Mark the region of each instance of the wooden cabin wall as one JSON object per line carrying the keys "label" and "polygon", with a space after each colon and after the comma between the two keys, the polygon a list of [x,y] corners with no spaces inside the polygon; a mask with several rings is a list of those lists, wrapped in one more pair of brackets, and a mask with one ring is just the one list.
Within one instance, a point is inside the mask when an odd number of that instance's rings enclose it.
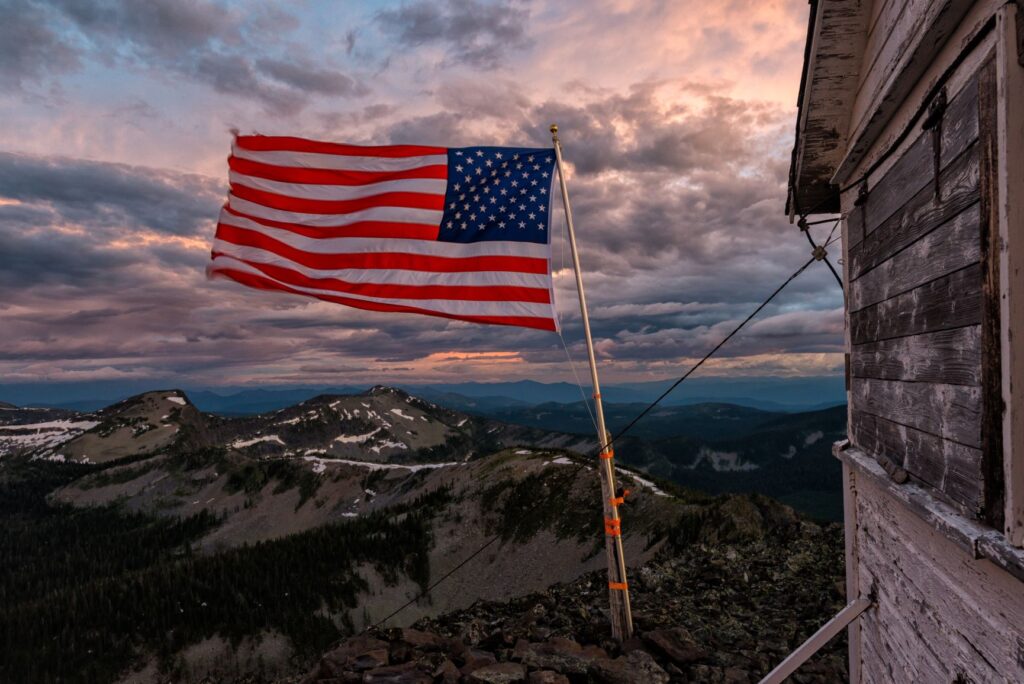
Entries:
{"label": "wooden cabin wall", "polygon": [[1024,592],[1020,581],[986,560],[977,560],[911,511],[868,476],[856,474],[853,499],[856,521],[856,579],[863,595],[872,597],[875,605],[860,618],[851,671],[859,671],[859,683],[886,684],[897,682],[1024,682],[1024,637],[1020,634],[1024,619]]}
{"label": "wooden cabin wall", "polygon": [[868,453],[884,456],[976,518],[983,515],[991,493],[987,484],[982,440],[984,363],[983,359],[984,281],[982,174],[980,108],[985,102],[985,66],[949,99],[938,136],[939,174],[935,183],[935,142],[930,131],[917,130],[916,137],[880,180],[874,181],[861,205],[852,209],[847,218],[847,264],[850,349],[850,441]]}

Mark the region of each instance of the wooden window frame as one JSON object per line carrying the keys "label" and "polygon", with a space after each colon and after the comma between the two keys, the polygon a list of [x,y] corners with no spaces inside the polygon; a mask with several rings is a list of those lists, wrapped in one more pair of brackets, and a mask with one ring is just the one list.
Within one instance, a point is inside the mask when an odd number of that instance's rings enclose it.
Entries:
{"label": "wooden window frame", "polygon": [[1000,522],[1009,542],[1018,547],[1024,546],[1024,48],[1024,17],[1016,4],[1006,3],[998,12],[996,47],[994,119],[995,183],[991,219],[997,231],[993,231],[994,267],[998,271],[999,379],[1001,402],[997,425],[1001,422],[1001,471],[1004,496],[1002,515],[992,521]]}

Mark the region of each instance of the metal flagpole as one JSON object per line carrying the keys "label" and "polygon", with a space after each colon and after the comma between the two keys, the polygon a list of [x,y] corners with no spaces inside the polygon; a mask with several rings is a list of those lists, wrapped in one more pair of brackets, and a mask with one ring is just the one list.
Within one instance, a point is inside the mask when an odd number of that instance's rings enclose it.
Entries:
{"label": "metal flagpole", "polygon": [[621,534],[621,523],[617,506],[623,502],[617,494],[613,461],[614,453],[608,443],[609,435],[606,428],[588,312],[586,302],[571,210],[566,183],[557,125],[552,124],[550,128],[558,169],[559,178],[565,213],[588,355],[598,427],[598,438],[601,449],[599,457],[608,566],[608,577],[613,637],[621,642],[632,636],[633,628]]}

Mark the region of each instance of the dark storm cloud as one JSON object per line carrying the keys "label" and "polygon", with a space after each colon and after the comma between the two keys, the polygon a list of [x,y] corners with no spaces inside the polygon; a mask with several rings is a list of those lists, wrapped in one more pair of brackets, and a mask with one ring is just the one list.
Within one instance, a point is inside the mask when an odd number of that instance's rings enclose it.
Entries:
{"label": "dark storm cloud", "polygon": [[294,94],[291,89],[264,80],[248,58],[235,54],[225,54],[209,52],[198,57],[192,66],[193,75],[219,92],[260,101],[268,110],[281,114],[293,114],[301,110],[306,104],[306,97]]}
{"label": "dark storm cloud", "polygon": [[530,12],[518,3],[501,0],[489,2],[482,0],[447,0],[443,2],[422,0],[401,5],[398,9],[381,11],[377,16],[381,27],[406,47],[440,44],[445,47],[448,60],[479,68],[490,69],[497,67],[508,51],[528,46],[527,27]]}
{"label": "dark storm cloud", "polygon": [[[629,93],[575,103],[560,101],[547,102],[533,108],[522,133],[538,143],[548,143],[550,139],[536,122],[558,123],[566,144],[573,144],[573,163],[579,173],[587,175],[613,170],[626,170],[638,172],[669,171],[677,174],[700,170],[716,170],[754,152],[750,137],[754,126],[780,114],[765,105],[719,97],[703,97],[703,107],[695,109],[678,106],[667,109],[656,102],[656,90],[660,84],[646,83],[634,86]],[[625,125],[635,134],[626,138],[619,130]],[[699,92],[699,85],[692,90]]]}
{"label": "dark storm cloud", "polygon": [[26,0],[0,0],[0,87],[7,88],[21,87],[27,83],[48,76],[58,75],[75,68],[79,65],[79,51],[66,43],[47,23],[49,13],[43,8]]}
{"label": "dark storm cloud", "polygon": [[[145,228],[167,234],[187,236],[204,232],[216,217],[218,206],[223,201],[224,189],[219,183],[203,176],[183,174],[128,165],[53,157],[41,157],[0,152],[0,197],[23,202],[22,211],[50,211],[56,214],[52,221],[62,220],[100,231]],[[10,206],[0,208],[11,211]]]}
{"label": "dark storm cloud", "polygon": [[3,263],[0,273],[0,283],[3,287],[8,302],[17,301],[16,292],[44,284],[58,284],[89,289],[99,280],[119,280],[122,274],[120,270],[136,262],[132,254],[118,251],[97,249],[91,241],[76,235],[41,229],[46,224],[42,219],[49,217],[40,211],[30,229],[25,223],[11,221],[9,207],[0,207],[0,253]]}
{"label": "dark storm cloud", "polygon": [[[368,90],[354,78],[328,65],[315,65],[303,50],[283,43],[285,35],[299,27],[296,18],[280,9],[264,8],[241,9],[206,0],[183,2],[176,0],[51,0],[50,7],[65,20],[48,22],[62,26],[60,35],[41,28],[33,28],[42,47],[53,46],[55,63],[47,52],[34,48],[9,48],[12,61],[29,62],[25,74],[38,74],[44,67],[75,56],[78,44],[99,62],[113,65],[123,62],[145,67],[158,67],[205,84],[218,92],[259,102],[271,113],[289,115],[303,110],[315,96],[359,97]],[[43,8],[34,4],[27,9],[42,16]]]}
{"label": "dark storm cloud", "polygon": [[[220,5],[202,0],[183,2],[175,0],[148,0],[144,2],[132,2],[128,0],[51,0],[52,4],[60,9],[88,35],[118,36],[135,50],[149,54],[176,57],[191,50],[201,49],[215,39],[239,41],[238,18]],[[115,44],[114,49],[124,49]]]}
{"label": "dark storm cloud", "polygon": [[338,71],[319,68],[310,62],[305,60],[260,59],[256,61],[256,67],[263,73],[277,81],[291,87],[302,91],[332,95],[360,95],[368,93],[368,89],[350,77]]}

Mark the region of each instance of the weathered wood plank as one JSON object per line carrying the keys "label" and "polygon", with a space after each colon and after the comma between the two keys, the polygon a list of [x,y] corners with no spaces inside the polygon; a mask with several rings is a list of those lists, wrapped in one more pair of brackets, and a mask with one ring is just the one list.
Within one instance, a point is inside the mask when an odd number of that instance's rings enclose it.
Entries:
{"label": "weathered wood plank", "polygon": [[847,225],[847,247],[851,250],[862,242],[864,238],[864,214],[865,210],[863,206],[855,206],[849,212],[846,219]]}
{"label": "weathered wood plank", "polygon": [[980,406],[981,392],[980,387],[853,378],[851,382],[850,400],[852,409],[867,412],[907,426],[975,448],[980,448]]}
{"label": "weathered wood plank", "polygon": [[1022,17],[1023,12],[1020,10],[1018,2],[1018,13],[1016,17],[1016,27],[1015,25],[1017,61],[1020,66],[1024,67],[1024,17]]}
{"label": "weathered wood plank", "polygon": [[910,198],[923,188],[933,183],[932,145],[930,135],[922,134],[909,146],[903,155],[882,178],[877,181],[869,189],[865,213],[865,236],[869,235]]}
{"label": "weathered wood plank", "polygon": [[[966,655],[971,652],[968,645],[950,634],[944,634],[942,628],[922,607],[930,605],[930,601],[903,573],[898,562],[913,562],[909,559],[891,559],[889,554],[882,553],[866,557],[862,564],[865,570],[877,578],[877,617],[879,637],[884,634],[898,645],[893,655],[895,662],[905,673],[889,682],[956,682],[956,672],[968,668],[972,671],[979,670]],[[990,676],[994,674],[990,668],[986,668]]]}
{"label": "weathered wood plank", "polygon": [[853,346],[851,353],[851,373],[853,377],[979,386],[981,382],[981,326],[975,325],[956,329],[905,337]]}
{"label": "weathered wood plank", "polygon": [[[916,660],[924,648],[940,654],[940,662],[954,670],[962,667],[961,681],[1024,681],[1024,661],[1019,658],[1021,647],[1019,624],[1024,624],[1024,593],[1018,580],[986,561],[980,561],[959,549],[873,482],[857,477],[859,550],[867,567],[864,572],[878,579],[879,593],[898,594],[907,600],[900,610],[888,610],[880,606],[873,617],[894,631],[901,631],[895,624],[916,625],[919,639],[929,643],[913,643],[895,654],[898,659]],[[921,678],[915,681],[956,681],[949,677],[941,679]]]}
{"label": "weathered wood plank", "polygon": [[[927,78],[933,79],[939,66],[935,60],[944,48],[952,48],[949,39],[955,34],[965,34],[961,21],[977,4],[967,0],[932,0],[924,5],[924,12],[915,17],[912,25],[916,36],[898,58],[897,67],[879,88],[862,88],[862,95],[856,100],[851,117],[851,133],[846,155],[833,176],[838,183],[845,185],[853,178],[855,170],[862,166],[880,141],[887,129],[891,132],[900,129],[911,113],[899,111],[907,104],[907,96]],[[971,60],[969,55],[965,62],[969,67]],[[985,10],[980,7],[976,14],[980,14]],[[868,92],[877,93],[871,97],[867,97]]]}
{"label": "weathered wood plank", "polygon": [[981,360],[983,393],[981,415],[983,464],[982,468],[988,494],[985,503],[985,518],[995,529],[1002,529],[1004,521],[1003,424],[1004,405],[1002,396],[1000,275],[999,268],[1000,256],[997,145],[997,80],[995,60],[989,59],[979,71],[978,104],[980,163],[980,256],[982,268],[982,289]]}
{"label": "weathered wood plank", "polygon": [[941,168],[945,169],[948,165],[975,142],[979,137],[978,106],[978,76],[974,75],[951,100],[943,117],[942,123],[940,152]]}
{"label": "weathered wood plank", "polygon": [[981,450],[959,444],[913,428],[898,424],[881,417],[854,410],[851,424],[855,442],[861,449],[875,456],[882,456],[900,465],[917,479],[934,488],[975,517],[981,513],[984,496],[984,483],[981,473]]}
{"label": "weathered wood plank", "polygon": [[864,240],[863,233],[862,211],[858,208],[854,209],[849,218],[851,225],[856,224],[860,239],[850,247],[850,269],[853,280],[968,208],[979,199],[978,158],[977,149],[972,147],[947,167],[940,176],[941,201],[936,200],[933,185],[925,186],[909,201]]}
{"label": "weathered wood plank", "polygon": [[968,267],[908,292],[850,314],[850,332],[852,345],[977,324],[981,323],[981,271],[979,263]]}
{"label": "weathered wood plank", "polygon": [[[865,213],[864,236],[870,235],[885,222],[909,199],[913,197],[920,191],[930,188],[925,194],[934,195],[934,146],[930,132],[921,132],[901,158],[870,188]],[[939,147],[940,169],[944,169],[970,147],[978,137],[977,105],[978,99],[977,80],[974,76],[953,98],[943,115]]]}
{"label": "weathered wood plank", "polygon": [[[893,535],[895,539],[887,538],[882,530],[876,530],[883,542],[863,561],[864,569],[878,578],[877,618],[882,631],[898,639],[901,646],[895,656],[897,662],[912,672],[910,678],[890,680],[904,682],[957,682],[957,672],[971,672],[970,681],[997,682],[999,673],[984,658],[980,658],[965,625],[945,622],[945,611],[956,609],[943,604],[950,598],[933,596],[936,589],[945,594],[948,590],[935,583],[941,580],[926,573],[915,572],[905,566],[917,563],[926,563],[927,559],[892,547],[903,540],[901,536]],[[988,634],[993,628],[987,624],[981,634]],[[979,619],[975,614],[971,624]]]}
{"label": "weathered wood plank", "polygon": [[861,73],[861,81],[858,85],[858,93],[864,87],[865,81],[877,68],[881,50],[885,43],[889,41],[893,34],[893,29],[900,14],[905,10],[906,2],[899,0],[881,0],[869,3],[871,7],[871,20],[864,53],[866,60],[870,60],[870,66]]}
{"label": "weathered wood plank", "polygon": [[909,291],[920,285],[954,272],[979,261],[981,249],[979,238],[979,211],[973,207],[963,212],[875,268],[865,273],[849,285],[849,311],[856,311],[899,294]]}

